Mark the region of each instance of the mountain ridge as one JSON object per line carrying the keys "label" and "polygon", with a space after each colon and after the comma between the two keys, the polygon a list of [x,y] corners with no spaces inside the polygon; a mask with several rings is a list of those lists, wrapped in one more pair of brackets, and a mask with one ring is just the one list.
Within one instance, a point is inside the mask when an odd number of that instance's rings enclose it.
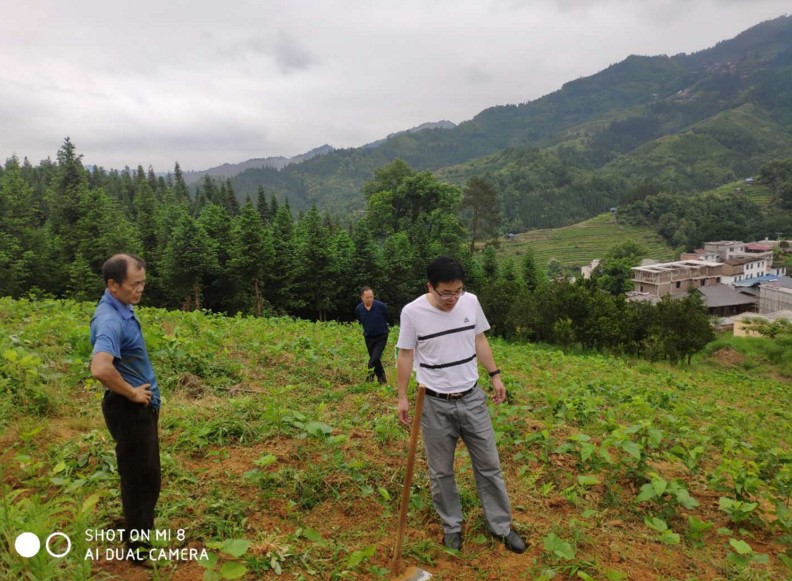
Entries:
{"label": "mountain ridge", "polygon": [[[596,175],[613,181],[610,190],[628,189],[642,177],[632,173],[619,173],[615,159],[626,154],[640,155],[640,147],[669,135],[690,132],[695,125],[750,102],[775,124],[774,135],[783,135],[783,152],[792,146],[792,16],[784,16],[760,23],[707,49],[689,54],[645,56],[632,55],[594,74],[564,83],[560,89],[530,102],[492,106],[452,128],[397,132],[374,147],[340,149],[275,171],[267,168],[246,170],[231,180],[239,198],[254,194],[259,185],[269,193],[288,199],[295,210],[315,204],[342,214],[359,210],[365,205],[360,189],[375,170],[398,157],[416,169],[447,173],[449,168],[467,166],[456,173],[467,178],[477,175],[488,177],[499,171],[481,160],[498,152],[518,148],[548,149],[570,166],[570,170],[584,181]],[[713,187],[742,173],[756,171],[763,158],[741,151],[720,159],[723,164],[700,186]],[[576,210],[552,218],[559,224],[597,214],[603,204],[617,204],[620,197],[611,195],[591,204],[580,196],[574,203]],[[667,175],[661,185],[675,190],[692,187],[684,175]],[[524,216],[512,224],[518,228],[549,227],[556,222],[533,223]],[[518,193],[530,204],[531,189],[521,188]],[[680,164],[695,166],[696,158],[682,158]],[[546,194],[541,203],[555,203],[556,196]],[[728,140],[728,126],[719,137]],[[754,138],[762,142],[758,131]]]}

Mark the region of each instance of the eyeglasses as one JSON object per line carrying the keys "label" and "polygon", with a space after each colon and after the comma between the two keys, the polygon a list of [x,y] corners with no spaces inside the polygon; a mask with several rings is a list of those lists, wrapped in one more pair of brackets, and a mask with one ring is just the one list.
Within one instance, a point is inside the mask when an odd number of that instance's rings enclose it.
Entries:
{"label": "eyeglasses", "polygon": [[457,298],[461,297],[465,292],[464,286],[456,291],[445,291],[441,293],[437,291],[433,286],[432,289],[442,300],[447,301]]}

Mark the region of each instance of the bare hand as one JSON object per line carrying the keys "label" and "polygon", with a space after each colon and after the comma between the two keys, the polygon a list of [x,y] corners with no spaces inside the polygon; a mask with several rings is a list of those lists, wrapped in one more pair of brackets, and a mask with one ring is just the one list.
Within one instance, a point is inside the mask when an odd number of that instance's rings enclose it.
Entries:
{"label": "bare hand", "polygon": [[141,403],[147,406],[149,405],[152,397],[151,386],[150,382],[133,388],[133,395],[129,398],[131,402],[137,403]]}
{"label": "bare hand", "polygon": [[506,399],[506,390],[501,378],[500,379],[500,375],[495,375],[492,379],[493,391],[492,400],[494,404],[499,404],[503,403]]}
{"label": "bare hand", "polygon": [[398,417],[401,423],[406,426],[410,426],[409,409],[409,401],[406,399],[399,399],[398,403],[397,408]]}

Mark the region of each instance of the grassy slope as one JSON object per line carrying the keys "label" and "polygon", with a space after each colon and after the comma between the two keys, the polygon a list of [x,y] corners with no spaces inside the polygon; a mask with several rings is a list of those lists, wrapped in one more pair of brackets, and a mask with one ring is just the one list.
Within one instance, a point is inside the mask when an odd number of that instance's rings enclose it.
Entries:
{"label": "grassy slope", "polygon": [[659,260],[673,260],[675,256],[673,250],[668,247],[660,236],[647,227],[639,227],[612,222],[610,214],[603,214],[575,225],[554,229],[536,230],[518,234],[510,241],[503,239],[498,252],[499,257],[513,257],[518,260],[524,254],[526,245],[533,250],[538,265],[545,265],[550,258],[557,258],[564,267],[578,267],[589,264],[594,258],[600,258],[612,247],[629,239],[636,241],[647,249],[647,257]]}
{"label": "grassy slope", "polygon": [[[792,389],[777,370],[791,368],[758,364],[756,352],[739,347],[726,358],[696,358],[692,369],[625,361],[597,355],[571,355],[535,346],[496,342],[492,344],[512,401],[492,411],[516,525],[532,544],[525,556],[512,555],[486,537],[467,456],[461,448],[457,464],[462,501],[467,514],[465,547],[460,556],[446,553],[438,543],[441,533],[431,506],[424,460],[419,460],[405,544],[405,561],[432,571],[438,579],[536,579],[548,568],[568,579],[581,571],[597,579],[778,579],[789,573],[776,555],[791,548],[792,539],[773,524],[776,499],[783,496],[783,466],[790,467],[789,435],[792,431]],[[407,435],[396,423],[394,389],[364,383],[365,347],[355,326],[285,320],[233,319],[151,309],[139,310],[165,398],[161,421],[164,488],[159,502],[158,529],[185,529],[187,546],[202,548],[215,541],[242,537],[253,542],[244,557],[249,579],[272,578],[280,567],[286,579],[385,578],[395,530]],[[111,526],[120,512],[111,442],[99,412],[100,388],[88,379],[87,321],[93,308],[91,304],[14,302],[0,298],[0,391],[5,391],[0,418],[3,502],[0,506],[0,578],[15,578],[37,566],[39,578],[64,579],[96,578],[102,571],[113,578],[148,579],[148,574],[114,561],[84,561],[83,530]],[[21,529],[45,535],[54,530],[65,530],[76,543],[72,554],[59,562],[43,554],[24,562],[9,545]],[[700,505],[687,510],[672,501],[637,503],[634,497],[651,472],[683,484]],[[720,496],[733,498],[747,471],[759,479],[748,497],[759,502],[762,520],[734,523],[718,507]],[[739,571],[727,562],[730,538],[746,541],[770,561]],[[162,578],[199,580],[203,570],[193,562],[161,563]],[[662,517],[681,540],[667,546],[644,522],[645,517]],[[713,525],[696,540],[687,533],[689,514]],[[39,390],[38,407],[51,406],[43,417],[24,410],[30,390]],[[542,542],[552,533],[570,546],[555,553]],[[83,502],[99,492],[97,506]],[[675,447],[688,465],[669,452]]]}

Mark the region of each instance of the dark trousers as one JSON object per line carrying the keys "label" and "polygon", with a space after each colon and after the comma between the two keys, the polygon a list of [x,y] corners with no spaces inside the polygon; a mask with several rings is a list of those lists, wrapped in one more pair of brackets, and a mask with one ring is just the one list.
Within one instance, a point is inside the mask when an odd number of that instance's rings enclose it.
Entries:
{"label": "dark trousers", "polygon": [[158,411],[149,406],[134,403],[124,397],[108,390],[103,398],[102,409],[106,424],[116,444],[116,455],[121,487],[121,496],[127,540],[133,529],[148,531],[154,529],[154,513],[161,486],[161,472],[158,433]]}
{"label": "dark trousers", "polygon": [[370,371],[369,378],[374,374],[378,379],[382,383],[386,382],[386,376],[381,361],[382,354],[387,344],[388,338],[388,333],[380,335],[364,337],[369,356],[368,367]]}

